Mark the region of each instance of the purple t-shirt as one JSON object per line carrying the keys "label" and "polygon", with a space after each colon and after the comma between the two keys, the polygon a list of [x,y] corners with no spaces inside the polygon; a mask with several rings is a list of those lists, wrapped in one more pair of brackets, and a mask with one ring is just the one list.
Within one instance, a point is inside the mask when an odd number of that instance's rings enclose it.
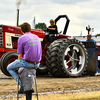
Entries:
{"label": "purple t-shirt", "polygon": [[29,32],[27,33],[26,33],[19,38],[18,41],[18,53],[23,53],[24,54],[22,58],[22,59],[27,60],[33,62],[39,62],[41,59],[42,52],[41,48],[41,44],[40,40],[38,36],[33,34]]}

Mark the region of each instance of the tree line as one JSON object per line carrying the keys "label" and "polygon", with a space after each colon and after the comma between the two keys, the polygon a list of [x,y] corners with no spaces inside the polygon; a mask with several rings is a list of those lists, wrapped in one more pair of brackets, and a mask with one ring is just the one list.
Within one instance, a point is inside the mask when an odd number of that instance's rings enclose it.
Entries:
{"label": "tree line", "polygon": [[[46,30],[46,24],[44,23],[39,23],[35,25],[35,29],[39,29]],[[21,24],[19,25],[17,26],[20,27],[21,27],[22,24]]]}

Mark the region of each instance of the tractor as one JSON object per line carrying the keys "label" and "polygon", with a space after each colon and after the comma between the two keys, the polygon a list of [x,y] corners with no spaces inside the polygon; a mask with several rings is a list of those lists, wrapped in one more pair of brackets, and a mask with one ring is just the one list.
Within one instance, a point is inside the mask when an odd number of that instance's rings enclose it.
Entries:
{"label": "tractor", "polygon": [[[59,15],[55,20],[55,25],[61,18],[65,18],[66,20],[65,26],[63,31],[62,34],[60,33],[55,34],[55,40],[50,44],[49,45],[45,39],[45,46],[42,50],[42,58],[40,66],[37,70],[37,74],[43,75],[48,73],[53,76],[56,77],[67,77],[71,76],[72,77],[76,77],[81,76],[85,74],[94,74],[96,71],[96,66],[98,66],[97,64],[98,48],[91,42],[83,42],[76,39],[75,38],[71,39],[71,36],[67,36],[66,34],[68,27],[70,21],[67,15]],[[17,42],[18,38],[22,35],[20,27],[10,26],[4,25],[0,25],[0,58],[1,56],[0,62],[0,66],[1,70],[5,75],[10,76],[11,76],[7,70],[7,65],[12,62],[18,58],[17,49]],[[42,45],[43,38],[44,40],[46,34],[43,30],[39,29],[31,29],[31,33],[36,34],[40,39]]]}

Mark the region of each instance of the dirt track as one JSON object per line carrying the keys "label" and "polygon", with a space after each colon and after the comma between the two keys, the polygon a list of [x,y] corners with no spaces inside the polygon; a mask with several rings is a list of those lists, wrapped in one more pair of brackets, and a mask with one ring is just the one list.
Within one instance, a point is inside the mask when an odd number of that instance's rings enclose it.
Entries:
{"label": "dirt track", "polygon": [[[65,91],[70,90],[84,89],[89,88],[100,88],[100,76],[88,76],[76,78],[55,78],[51,76],[37,76],[37,82],[38,88],[38,92],[43,92],[56,91],[67,90]],[[17,84],[13,78],[6,77],[5,75],[1,73],[1,70],[0,72],[0,95],[16,94],[17,86]]]}

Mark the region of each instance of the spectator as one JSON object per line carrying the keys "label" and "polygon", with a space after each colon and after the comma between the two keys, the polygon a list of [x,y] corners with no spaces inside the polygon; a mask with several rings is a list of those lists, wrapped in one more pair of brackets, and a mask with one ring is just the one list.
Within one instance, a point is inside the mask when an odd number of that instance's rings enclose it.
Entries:
{"label": "spectator", "polygon": [[[94,44],[96,44],[94,39],[91,39],[92,36],[91,35],[87,35],[87,40],[86,41],[90,42],[94,42]],[[100,68],[99,70],[98,66],[96,66],[96,71],[95,76],[99,76],[100,74]]]}
{"label": "spectator", "polygon": [[91,35],[89,35],[91,34],[87,35],[87,40],[86,41],[90,42],[94,42],[95,45],[95,40],[93,39],[91,39]]}
{"label": "spectator", "polygon": [[[13,76],[16,81],[18,80],[17,77],[18,79],[18,73],[14,70],[17,68],[23,67],[26,68],[33,68],[35,69],[39,67],[41,58],[42,51],[41,48],[41,44],[40,39],[36,35],[31,33],[30,30],[31,32],[31,28],[29,24],[25,22],[25,24],[24,22],[21,26],[21,30],[23,34],[18,40],[18,51],[19,57],[18,55],[18,60],[16,60],[8,65],[7,68],[8,72]],[[19,78],[19,84],[21,86],[20,90],[23,90],[23,88],[21,80]]]}

